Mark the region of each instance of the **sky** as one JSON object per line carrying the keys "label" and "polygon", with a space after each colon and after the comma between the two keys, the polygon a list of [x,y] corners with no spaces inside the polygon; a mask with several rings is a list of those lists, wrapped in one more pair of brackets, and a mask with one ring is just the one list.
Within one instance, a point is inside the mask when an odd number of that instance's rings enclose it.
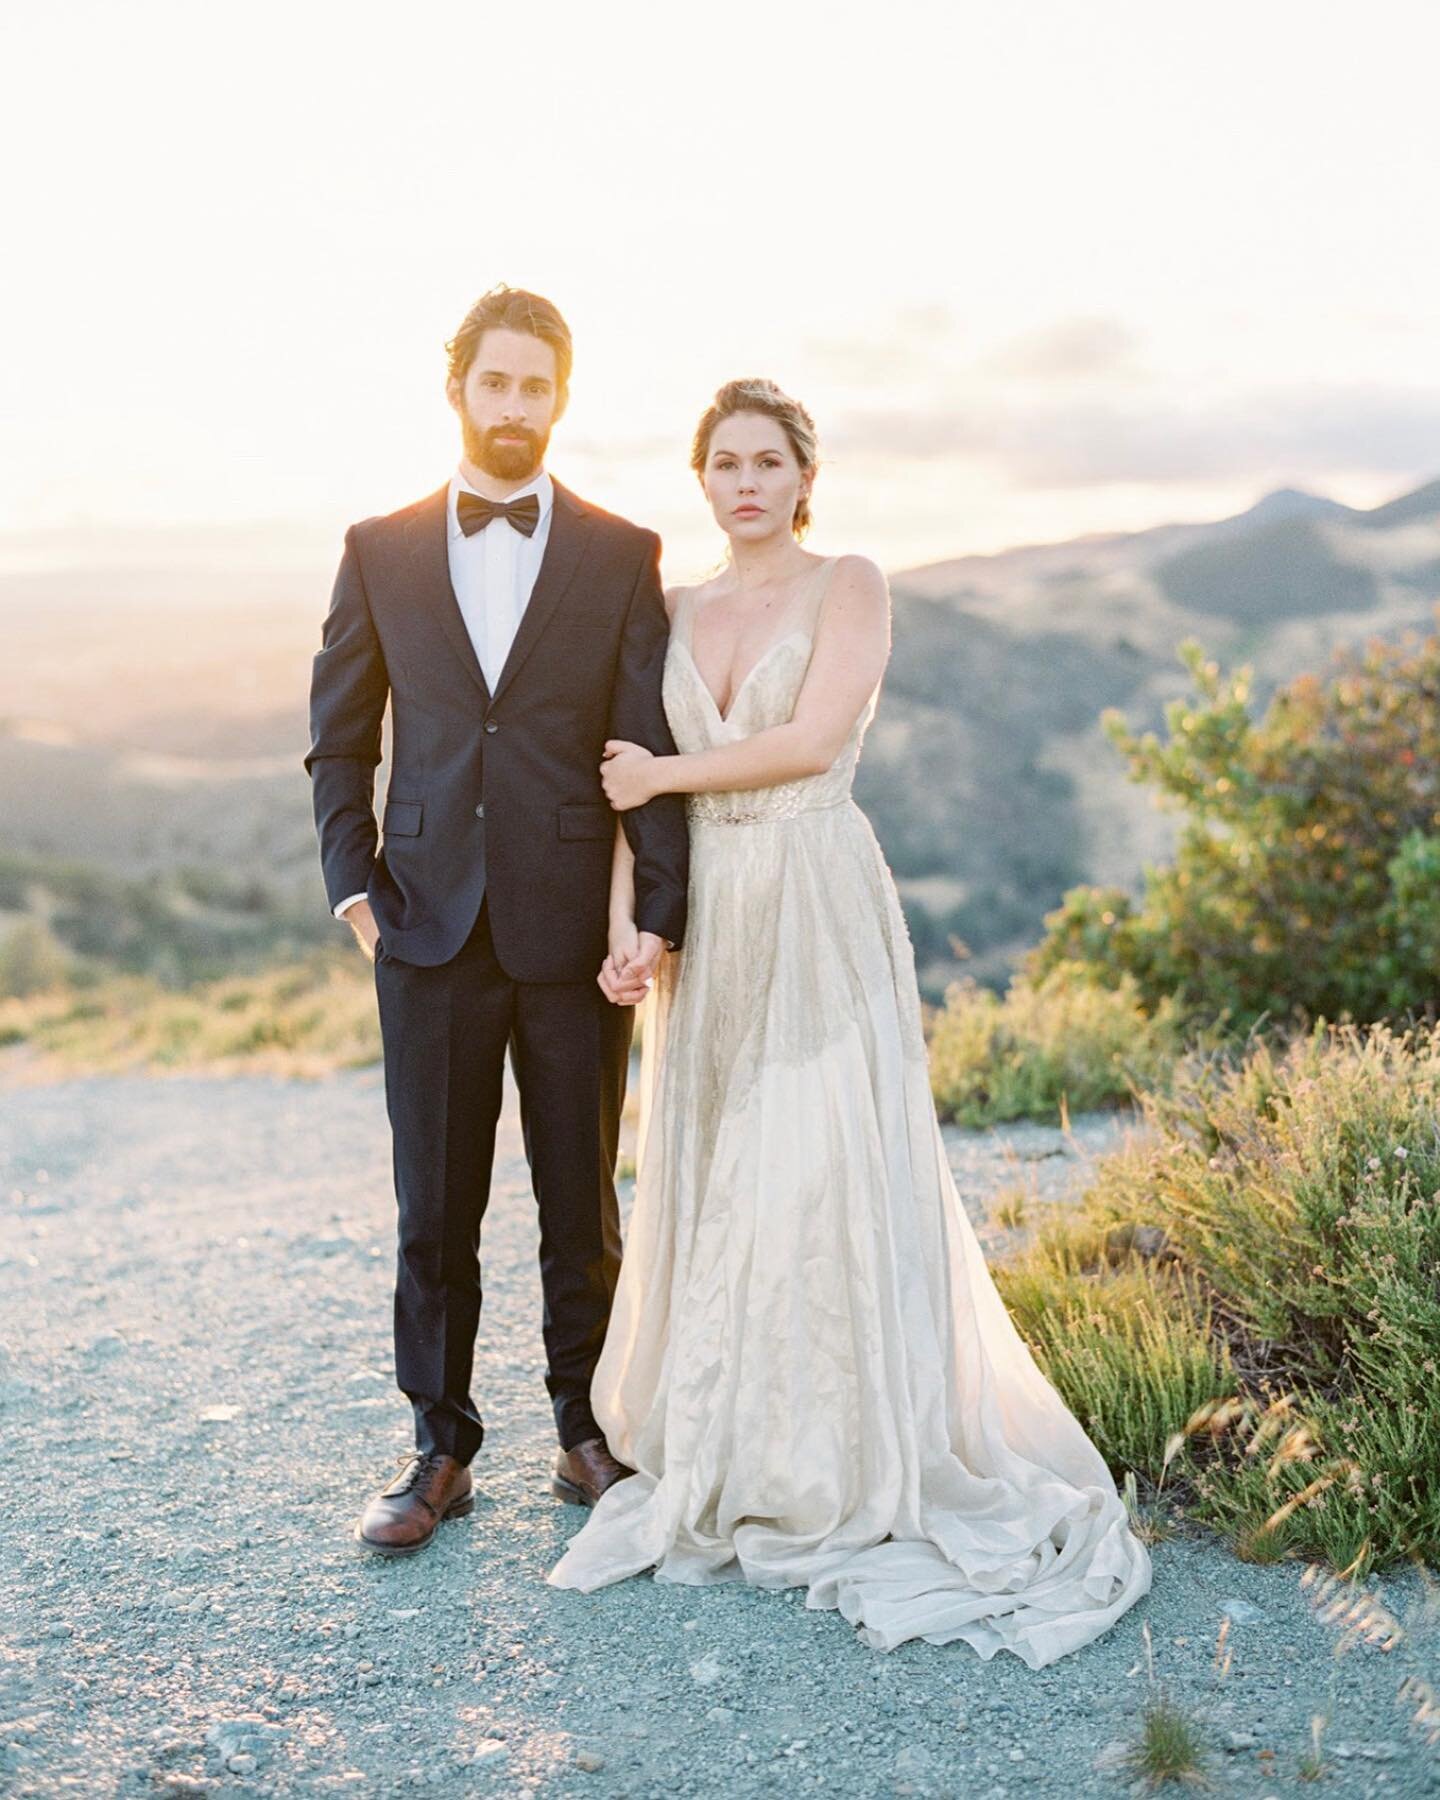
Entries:
{"label": "sky", "polygon": [[714,562],[721,544],[686,462],[693,424],[720,382],[765,373],[805,400],[822,433],[813,549],[865,551],[892,569],[1027,542],[1235,512],[1277,485],[1308,486],[1368,506],[1440,473],[1440,241],[1433,220],[1440,147],[1440,10],[1429,4],[1215,0],[1202,10],[1131,0],[854,4],[426,4],[21,4],[0,9],[0,124],[7,273],[0,296],[0,567],[112,554],[182,532],[222,557],[264,531],[329,552],[348,521],[417,499],[445,481],[458,449],[443,391],[443,345],[476,295],[501,279],[551,295],[570,321],[577,353],[571,405],[553,440],[549,466],[582,494],[661,530],[676,579]]}

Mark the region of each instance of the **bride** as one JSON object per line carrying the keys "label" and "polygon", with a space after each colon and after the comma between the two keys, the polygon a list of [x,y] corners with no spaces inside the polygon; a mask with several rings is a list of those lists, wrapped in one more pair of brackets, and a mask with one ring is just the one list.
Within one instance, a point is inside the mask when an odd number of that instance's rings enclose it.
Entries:
{"label": "bride", "polygon": [[[606,745],[605,790],[619,812],[666,792],[690,795],[690,922],[683,954],[664,959],[644,1024],[637,1185],[619,1286],[591,1398],[611,1451],[634,1472],[610,1485],[547,1579],[586,1592],[650,1568],[668,1582],[806,1586],[809,1607],[838,1608],[874,1647],[965,1639],[984,1659],[1005,1648],[1036,1669],[1098,1637],[1150,1588],[1150,1567],[1101,1455],[1040,1370],[1005,1312],[952,1181],[931,1098],[912,952],[888,867],[849,790],[890,647],[888,593],[880,569],[859,555],[820,559],[801,549],[818,455],[808,412],[766,380],[724,386],[696,430],[692,462],[731,552],[713,581],[673,591],[663,700],[679,754],[657,757],[627,742]],[[629,855],[617,833],[613,951],[600,980],[612,998],[635,998],[624,977],[633,936]]]}

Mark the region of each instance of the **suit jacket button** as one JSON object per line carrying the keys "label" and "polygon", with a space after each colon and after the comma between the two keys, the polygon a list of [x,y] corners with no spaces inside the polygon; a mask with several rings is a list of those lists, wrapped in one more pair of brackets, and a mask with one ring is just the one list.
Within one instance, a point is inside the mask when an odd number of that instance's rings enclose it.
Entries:
{"label": "suit jacket button", "polygon": [[474,812],[477,819],[483,819],[485,814],[484,804],[482,803],[475,806]]}
{"label": "suit jacket button", "polygon": [[498,729],[498,724],[494,721],[487,721],[484,726],[485,733],[494,734]]}

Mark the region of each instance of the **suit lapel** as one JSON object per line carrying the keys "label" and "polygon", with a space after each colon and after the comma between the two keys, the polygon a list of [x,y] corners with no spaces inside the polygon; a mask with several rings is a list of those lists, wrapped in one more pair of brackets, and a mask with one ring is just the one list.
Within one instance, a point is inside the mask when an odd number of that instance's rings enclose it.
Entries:
{"label": "suit lapel", "polygon": [[419,598],[440,625],[461,662],[489,703],[491,696],[450,580],[447,537],[448,523],[448,484],[419,505],[405,524],[406,543]]}
{"label": "suit lapel", "polygon": [[571,583],[583,557],[593,524],[577,498],[552,478],[554,498],[548,540],[536,581],[495,689],[494,700],[498,701],[538,642]]}

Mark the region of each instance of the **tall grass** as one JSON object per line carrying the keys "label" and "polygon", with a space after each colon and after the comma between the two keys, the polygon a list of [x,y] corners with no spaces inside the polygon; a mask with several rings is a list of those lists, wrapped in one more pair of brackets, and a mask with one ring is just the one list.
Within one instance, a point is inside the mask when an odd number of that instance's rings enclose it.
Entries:
{"label": "tall grass", "polygon": [[1061,1114],[1130,1102],[1135,1087],[1162,1085],[1183,1046],[1177,1013],[1167,1001],[1148,1014],[1139,1001],[1136,984],[1128,977],[1112,988],[1062,966],[1037,983],[1019,976],[1002,998],[970,981],[954,985],[932,1023],[929,1044],[932,1087],[941,1116],[968,1126],[983,1126],[1022,1117],[1057,1119]]}
{"label": "tall grass", "polygon": [[28,1072],[255,1067],[283,1074],[316,1074],[339,1067],[361,1066],[378,1061],[380,1049],[372,970],[354,950],[314,956],[307,961],[247,977],[235,976],[174,991],[147,977],[112,975],[50,987],[47,991],[0,1000],[0,1046],[11,1069]]}
{"label": "tall grass", "polygon": [[1224,1530],[1242,1554],[1264,1559],[1293,1552],[1357,1572],[1402,1556],[1440,1559],[1440,1033],[1321,1025],[1283,1049],[1257,1041],[1242,1056],[1192,1055],[1177,1070],[1169,1091],[1143,1097],[1151,1136],[1102,1161],[1079,1213],[1058,1219],[1016,1263],[996,1271],[1003,1293],[1055,1383],[1113,1463],[1184,1490],[1190,1512]]}

